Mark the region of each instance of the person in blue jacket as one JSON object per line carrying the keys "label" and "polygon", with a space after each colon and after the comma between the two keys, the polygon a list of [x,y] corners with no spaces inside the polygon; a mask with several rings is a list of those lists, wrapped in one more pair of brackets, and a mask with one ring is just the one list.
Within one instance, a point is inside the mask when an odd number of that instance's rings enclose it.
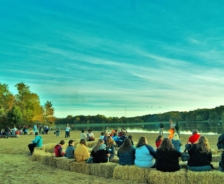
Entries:
{"label": "person in blue jacket", "polygon": [[135,156],[135,160],[134,162],[136,166],[143,168],[148,168],[155,167],[156,157],[156,152],[154,148],[149,145],[148,146],[147,139],[144,137],[140,137],[139,141],[136,147]]}
{"label": "person in blue jacket", "polygon": [[39,134],[38,136],[38,132],[35,132],[35,138],[32,142],[32,143],[28,145],[28,147],[30,151],[30,152],[32,156],[35,147],[42,147],[42,142],[43,144],[42,139],[42,138]]}

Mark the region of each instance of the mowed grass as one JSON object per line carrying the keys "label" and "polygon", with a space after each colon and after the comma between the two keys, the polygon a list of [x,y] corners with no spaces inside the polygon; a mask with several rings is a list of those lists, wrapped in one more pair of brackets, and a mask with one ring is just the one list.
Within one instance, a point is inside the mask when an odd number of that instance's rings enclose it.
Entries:
{"label": "mowed grass", "polygon": [[[38,163],[38,162],[31,161],[31,156],[29,156],[29,151],[27,145],[34,139],[34,135],[23,135],[18,138],[10,138],[6,139],[2,138],[0,140],[0,152],[1,156],[0,163],[0,173],[1,183],[6,184],[10,183],[14,184],[27,183],[33,184],[58,183],[102,183],[113,184],[111,183],[123,184],[130,183],[130,181],[124,181],[112,179],[108,179],[100,177],[91,176],[63,170],[58,169]],[[71,138],[64,138],[64,132],[57,138],[51,130],[48,135],[42,135],[43,139],[43,144],[53,143],[57,144],[62,139],[67,142],[71,139],[78,141],[80,137],[80,131],[71,131]],[[148,143],[154,147],[155,145],[155,140],[158,134],[146,133],[131,133],[132,136],[135,143],[136,144],[140,136],[144,136],[148,139]],[[212,149],[217,150],[216,144],[219,135],[205,135],[209,140]],[[189,135],[181,135],[181,141],[184,145],[187,141]],[[100,137],[100,132],[94,132],[96,138]],[[165,134],[164,137],[168,137]]]}

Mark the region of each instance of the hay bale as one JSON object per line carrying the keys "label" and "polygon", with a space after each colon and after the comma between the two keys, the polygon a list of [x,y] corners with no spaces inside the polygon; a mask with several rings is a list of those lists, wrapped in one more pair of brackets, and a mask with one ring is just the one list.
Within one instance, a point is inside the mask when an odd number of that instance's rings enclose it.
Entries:
{"label": "hay bale", "polygon": [[113,156],[115,157],[111,160],[111,162],[116,163],[120,162],[119,161],[119,158],[117,156]]}
{"label": "hay bale", "polygon": [[[173,184],[183,184],[187,183],[186,176],[186,169],[180,169],[179,171],[173,172],[162,172],[157,170],[153,168],[149,172],[147,180],[149,184],[156,184],[160,183]],[[191,182],[190,184],[192,184]]]}
{"label": "hay bale", "polygon": [[96,141],[87,141],[86,144],[87,147],[91,148],[95,145],[97,145],[95,144],[99,141],[98,140]]}
{"label": "hay bale", "polygon": [[147,178],[149,174],[149,170],[151,169],[145,168],[140,168],[136,166],[125,166],[117,165],[114,170],[113,177],[114,179],[129,180],[133,182],[141,183],[145,183],[147,182]]}
{"label": "hay bale", "polygon": [[54,167],[56,167],[56,161],[57,161],[55,156],[53,156],[45,155],[43,159],[43,164]]}
{"label": "hay bale", "polygon": [[219,154],[215,155],[213,155],[212,158],[212,162],[219,162],[221,159],[221,155]]}
{"label": "hay bale", "polygon": [[96,176],[108,178],[112,178],[113,176],[114,169],[117,165],[118,164],[114,163],[107,162],[107,163],[91,164],[90,174]]}
{"label": "hay bale", "polygon": [[223,173],[219,171],[215,170],[210,171],[196,172],[188,170],[187,173],[187,182],[191,184],[212,184],[210,183],[219,184],[224,183],[224,180]]}
{"label": "hay bale", "polygon": [[70,167],[70,171],[71,171],[84,174],[90,175],[91,164],[87,164],[86,162],[71,162]]}
{"label": "hay bale", "polygon": [[55,143],[52,143],[44,145],[43,144],[42,148],[45,152],[54,153],[54,148],[56,144]]}
{"label": "hay bale", "polygon": [[56,166],[58,169],[62,169],[65,170],[70,171],[70,164],[76,160],[74,159],[69,159],[65,157],[57,157],[55,158],[56,162],[55,160]]}

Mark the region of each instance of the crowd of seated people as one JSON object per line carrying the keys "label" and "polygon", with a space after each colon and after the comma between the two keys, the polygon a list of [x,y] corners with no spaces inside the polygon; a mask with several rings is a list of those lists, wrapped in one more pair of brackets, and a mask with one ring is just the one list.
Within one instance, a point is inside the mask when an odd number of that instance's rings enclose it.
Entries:
{"label": "crowd of seated people", "polygon": [[[90,151],[86,146],[87,136],[83,130],[81,136],[80,143],[74,147],[74,140],[69,140],[68,145],[64,153],[62,146],[66,143],[62,139],[59,144],[54,147],[55,157],[66,157],[71,159],[73,158],[79,162],[83,161],[89,163],[102,163],[111,162],[116,154],[118,157],[118,163],[121,165],[135,165],[141,168],[155,168],[160,171],[167,172],[174,172],[180,170],[181,167],[179,163],[179,159],[182,153],[181,144],[178,134],[174,133],[172,139],[168,138],[163,138],[163,136],[159,135],[156,140],[156,149],[149,145],[146,137],[140,137],[138,142],[135,147],[131,135],[127,135],[126,131],[120,131],[123,133],[119,133],[120,137],[116,135],[118,135],[117,131],[114,131],[113,134],[106,132],[102,132],[100,138]],[[185,148],[189,155],[189,159],[187,162],[187,169],[194,171],[208,171],[214,169],[211,163],[212,159],[212,154],[208,139],[204,136],[200,135],[197,130],[193,130],[192,134],[189,138]],[[220,171],[224,171],[224,152],[223,152],[220,159],[219,166]],[[122,144],[117,144],[121,141],[117,140],[122,140]],[[34,148],[30,148],[31,154]],[[37,140],[38,138],[37,133],[36,138]],[[221,140],[220,136],[218,141]]]}

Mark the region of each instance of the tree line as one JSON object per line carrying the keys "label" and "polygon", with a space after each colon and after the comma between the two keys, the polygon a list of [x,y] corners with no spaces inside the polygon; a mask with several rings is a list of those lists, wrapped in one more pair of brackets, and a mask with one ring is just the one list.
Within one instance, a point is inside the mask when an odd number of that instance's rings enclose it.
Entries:
{"label": "tree line", "polygon": [[16,126],[31,125],[35,123],[37,124],[41,124],[43,123],[49,125],[54,124],[55,120],[53,104],[49,101],[48,101],[42,106],[40,102],[39,96],[35,93],[31,92],[29,86],[28,86],[21,82],[21,83],[16,84],[15,86],[17,90],[17,94],[14,95],[10,92],[7,84],[1,84],[0,82],[0,127],[3,128],[6,126],[13,127],[11,126]]}
{"label": "tree line", "polygon": [[121,123],[119,124],[124,125],[127,123],[131,123],[156,122],[164,121],[168,122],[170,120],[174,121],[185,122],[182,124],[186,127],[191,127],[205,130],[206,131],[217,131],[217,128],[220,128],[220,130],[224,130],[224,106],[221,106],[209,109],[203,108],[205,109],[198,109],[190,111],[172,111],[163,113],[155,114],[150,114],[141,116],[129,117],[108,117],[99,114],[94,116],[87,116],[81,115],[75,116],[69,115],[65,118],[57,118],[55,122],[55,124],[69,124],[73,125],[78,124],[85,124],[89,125],[94,124],[106,124]]}

